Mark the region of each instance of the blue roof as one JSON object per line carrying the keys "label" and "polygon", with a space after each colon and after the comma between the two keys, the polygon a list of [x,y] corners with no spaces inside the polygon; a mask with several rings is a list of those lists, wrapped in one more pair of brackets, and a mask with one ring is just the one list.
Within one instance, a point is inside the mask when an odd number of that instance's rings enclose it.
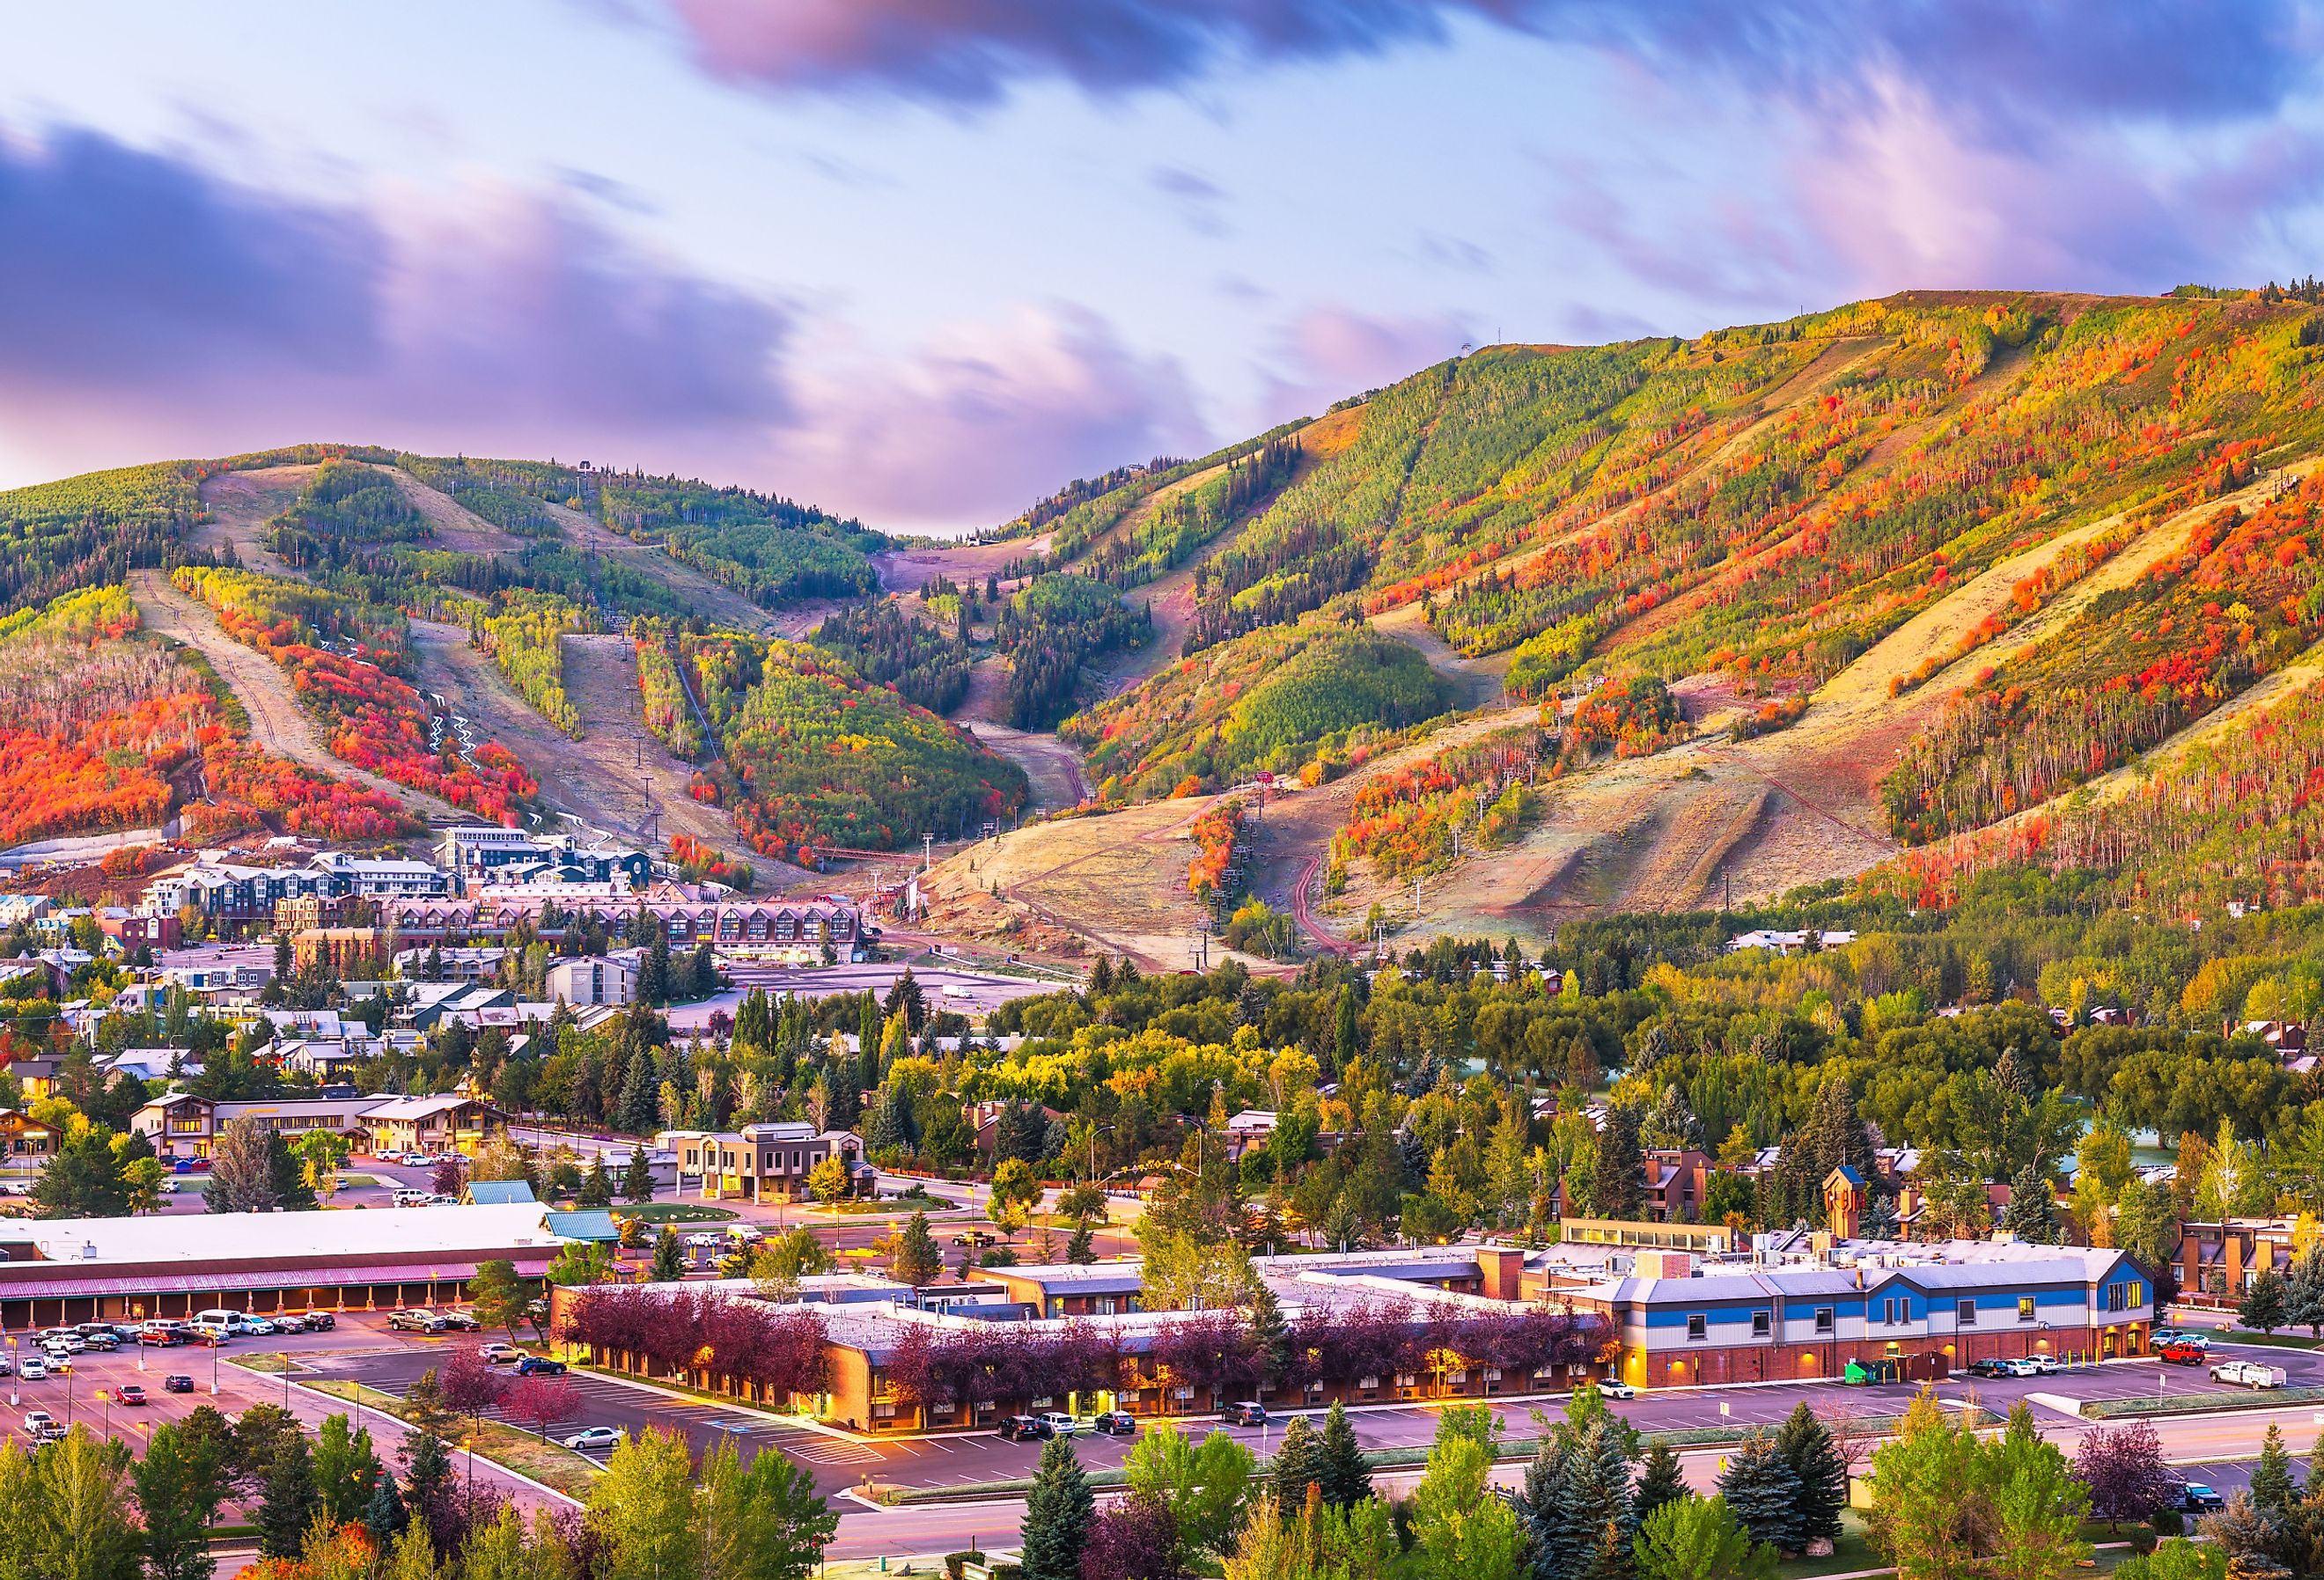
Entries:
{"label": "blue roof", "polygon": [[537,1199],[530,1186],[522,1180],[474,1182],[468,1186],[466,1193],[470,1205],[512,1205],[530,1203]]}
{"label": "blue roof", "polygon": [[550,1233],[561,1238],[588,1242],[616,1243],[620,1238],[620,1230],[609,1209],[589,1208],[568,1211],[552,1211],[545,1215],[546,1225]]}

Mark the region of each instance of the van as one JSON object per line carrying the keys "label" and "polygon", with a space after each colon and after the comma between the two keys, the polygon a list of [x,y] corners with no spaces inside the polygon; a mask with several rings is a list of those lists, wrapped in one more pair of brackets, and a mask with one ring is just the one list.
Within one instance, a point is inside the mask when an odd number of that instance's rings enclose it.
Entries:
{"label": "van", "polygon": [[419,1188],[403,1188],[394,1191],[392,1200],[393,1206],[399,1208],[415,1207],[429,1205],[432,1193]]}
{"label": "van", "polygon": [[188,1326],[197,1334],[222,1338],[232,1335],[238,1314],[225,1308],[213,1308],[196,1313]]}

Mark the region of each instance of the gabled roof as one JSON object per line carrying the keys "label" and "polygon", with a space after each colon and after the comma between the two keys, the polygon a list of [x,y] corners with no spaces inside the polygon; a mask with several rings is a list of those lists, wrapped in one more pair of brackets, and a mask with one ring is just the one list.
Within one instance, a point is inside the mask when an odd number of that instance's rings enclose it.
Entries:
{"label": "gabled roof", "polygon": [[534,1202],[537,1198],[530,1186],[521,1179],[472,1182],[466,1188],[466,1197],[468,1205],[503,1205]]}

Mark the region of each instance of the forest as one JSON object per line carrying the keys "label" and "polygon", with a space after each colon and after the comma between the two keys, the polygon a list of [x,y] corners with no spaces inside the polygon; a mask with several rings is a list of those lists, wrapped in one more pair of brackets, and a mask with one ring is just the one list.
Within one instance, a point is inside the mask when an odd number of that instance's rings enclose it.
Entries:
{"label": "forest", "polygon": [[124,468],[0,492],[0,617],[42,605],[64,594],[97,584],[124,581],[130,568],[172,565],[186,558],[181,540],[206,515],[196,491],[203,469],[192,464],[174,462]]}
{"label": "forest", "polygon": [[871,682],[893,687],[906,700],[938,714],[949,714],[967,692],[973,659],[965,642],[934,624],[913,618],[891,597],[841,605],[808,639],[835,654]]}
{"label": "forest", "polygon": [[1008,724],[1021,729],[1051,728],[1073,708],[1086,661],[1103,653],[1142,644],[1151,635],[1151,611],[1122,605],[1111,586],[1090,577],[1052,574],[1034,577],[1001,606],[997,622],[997,639],[1010,659],[1006,712]]}

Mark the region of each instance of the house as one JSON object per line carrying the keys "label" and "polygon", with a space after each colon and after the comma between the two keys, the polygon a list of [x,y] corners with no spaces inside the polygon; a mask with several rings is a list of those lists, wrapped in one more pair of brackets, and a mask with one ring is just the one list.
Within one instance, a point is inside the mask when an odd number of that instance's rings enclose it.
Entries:
{"label": "house", "polygon": [[[997,1153],[1000,1124],[1012,1104],[1005,1101],[985,1100],[964,1105],[964,1118],[973,1133],[975,1147],[980,1155],[989,1162]],[[1049,1122],[1063,1120],[1065,1115],[1045,1105],[1039,1105],[1042,1115]]]}
{"label": "house", "polygon": [[17,1109],[0,1109],[0,1157],[11,1164],[20,1166],[44,1160],[54,1154],[61,1145],[62,1132],[57,1126],[42,1122]]}
{"label": "house", "polygon": [[807,1177],[825,1160],[836,1155],[850,1173],[851,1187],[864,1149],[861,1136],[848,1131],[820,1131],[802,1121],[747,1124],[733,1132],[674,1130],[661,1132],[655,1144],[677,1157],[676,1189],[683,1195],[688,1175],[699,1177],[704,1198],[747,1195],[753,1202],[770,1197],[796,1200],[806,1192]]}
{"label": "house", "polygon": [[404,948],[396,952],[392,963],[403,977],[410,980],[464,984],[496,979],[509,950],[501,947],[437,947],[427,948]]}
{"label": "house", "polygon": [[141,947],[160,949],[176,948],[180,941],[180,921],[174,914],[158,916],[137,913],[121,907],[101,907],[94,912],[98,930],[119,945],[124,951],[134,951]]}
{"label": "house", "polygon": [[636,965],[629,960],[602,956],[561,957],[549,967],[543,982],[546,997],[573,1004],[628,1004],[635,1000],[638,972]]}
{"label": "house", "polygon": [[1716,1171],[1715,1160],[1707,1153],[1697,1149],[1657,1150],[1647,1150],[1642,1160],[1645,1177],[1645,1207],[1647,1217],[1663,1222],[1692,1222],[1700,1217],[1711,1178]]}
{"label": "house", "polygon": [[383,1100],[376,1096],[312,1097],[253,1100],[213,1100],[177,1090],[148,1101],[131,1118],[131,1127],[146,1136],[162,1160],[208,1158],[223,1129],[237,1120],[251,1119],[293,1140],[309,1131],[323,1129],[343,1133],[361,1150],[367,1137],[364,1114]]}
{"label": "house", "polygon": [[126,1076],[145,1082],[198,1076],[204,1070],[204,1061],[182,1049],[164,1048],[127,1048],[111,1055],[97,1056],[92,1062],[94,1068],[105,1074],[108,1080],[115,1076]]}
{"label": "house", "polygon": [[293,935],[291,941],[294,964],[301,970],[319,965],[328,969],[333,975],[346,975],[367,968],[392,951],[393,934],[387,929],[357,927],[311,928]]}
{"label": "house", "polygon": [[9,929],[30,924],[39,919],[48,912],[53,903],[49,896],[40,894],[0,893],[0,929]]}

